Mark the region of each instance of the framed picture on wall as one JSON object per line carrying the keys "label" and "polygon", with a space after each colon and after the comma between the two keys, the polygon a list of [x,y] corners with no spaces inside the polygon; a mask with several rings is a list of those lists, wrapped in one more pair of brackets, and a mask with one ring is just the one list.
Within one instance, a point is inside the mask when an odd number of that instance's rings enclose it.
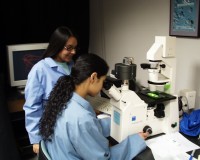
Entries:
{"label": "framed picture on wall", "polygon": [[199,12],[200,4],[199,2],[200,0],[170,0],[170,29],[169,34],[172,36],[176,36],[195,37],[199,37]]}

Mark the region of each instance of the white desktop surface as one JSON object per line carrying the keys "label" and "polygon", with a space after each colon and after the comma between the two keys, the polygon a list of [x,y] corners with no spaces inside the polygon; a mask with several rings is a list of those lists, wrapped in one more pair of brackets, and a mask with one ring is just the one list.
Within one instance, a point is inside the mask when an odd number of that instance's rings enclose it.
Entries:
{"label": "white desktop surface", "polygon": [[[173,133],[162,135],[158,137],[153,138],[146,141],[148,147],[151,148],[152,153],[155,159],[156,160],[188,160],[190,156],[190,155],[186,153],[186,152],[198,149],[200,148],[199,146],[191,142],[178,132],[174,132],[176,133]],[[193,160],[196,160],[194,157]]]}

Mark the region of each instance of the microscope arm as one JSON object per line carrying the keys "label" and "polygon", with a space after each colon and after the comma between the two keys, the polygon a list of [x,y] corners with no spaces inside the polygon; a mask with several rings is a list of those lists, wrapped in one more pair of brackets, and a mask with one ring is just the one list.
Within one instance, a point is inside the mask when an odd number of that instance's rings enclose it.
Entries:
{"label": "microscope arm", "polygon": [[163,48],[162,44],[160,43],[154,43],[150,49],[148,50],[147,55],[147,60],[154,62],[157,62],[162,60]]}

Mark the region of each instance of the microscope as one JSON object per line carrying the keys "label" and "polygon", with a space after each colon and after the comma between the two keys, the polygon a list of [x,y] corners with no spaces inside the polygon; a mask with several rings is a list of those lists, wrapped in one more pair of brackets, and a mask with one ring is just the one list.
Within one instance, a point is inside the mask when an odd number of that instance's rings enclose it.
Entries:
{"label": "microscope", "polygon": [[[135,79],[136,73],[136,65],[133,63],[126,63],[127,61],[125,59],[125,63],[115,63],[115,69],[111,72],[116,78],[122,80],[121,87],[117,87],[113,84],[104,84],[103,91],[107,93],[110,98],[110,102],[112,106],[111,125],[111,132],[110,136],[118,142],[120,142],[130,135],[141,132],[148,132],[151,136],[163,133],[170,133],[175,132],[179,130],[179,120],[178,101],[175,96],[167,97],[161,97],[155,98],[149,97],[145,95],[136,93],[135,91],[129,89],[129,80]],[[161,61],[157,62],[152,64],[156,66],[162,63]],[[165,82],[171,82],[170,79]],[[164,64],[168,66],[168,63]]]}
{"label": "microscope", "polygon": [[150,63],[143,63],[141,64],[141,68],[146,69],[148,70],[149,78],[148,83],[150,92],[151,91],[160,91],[165,92],[170,94],[174,94],[175,90],[175,84],[176,64],[175,51],[176,39],[175,37],[165,36],[156,36],[155,38],[155,42],[149,50],[148,49],[147,55],[147,59]]}

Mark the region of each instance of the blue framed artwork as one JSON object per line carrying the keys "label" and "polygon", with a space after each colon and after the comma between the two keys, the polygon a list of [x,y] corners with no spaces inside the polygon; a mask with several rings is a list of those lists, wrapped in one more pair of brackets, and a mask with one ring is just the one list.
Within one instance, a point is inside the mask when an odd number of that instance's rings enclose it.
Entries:
{"label": "blue framed artwork", "polygon": [[199,9],[200,5],[199,0],[170,0],[170,33],[168,33],[172,36],[176,36],[193,37],[199,37]]}

